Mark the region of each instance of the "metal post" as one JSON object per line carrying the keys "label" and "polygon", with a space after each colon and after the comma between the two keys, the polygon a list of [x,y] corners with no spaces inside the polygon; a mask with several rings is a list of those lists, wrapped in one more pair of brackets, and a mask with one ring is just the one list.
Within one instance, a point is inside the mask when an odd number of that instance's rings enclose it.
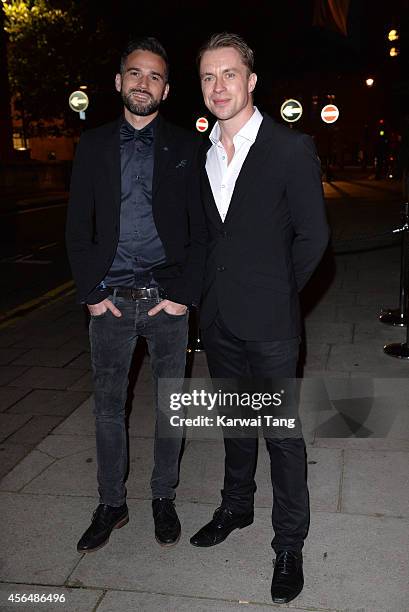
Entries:
{"label": "metal post", "polygon": [[[392,343],[384,346],[384,353],[390,356],[401,359],[409,359],[409,325],[406,325],[406,342],[402,343]],[[405,275],[403,278],[404,292],[401,286],[401,299],[404,295],[405,302],[403,305],[403,311],[407,318],[408,308],[408,286],[409,282],[408,271],[409,266],[408,261],[408,248],[409,244],[407,227],[404,235],[403,248],[405,249],[403,259],[405,263]],[[406,202],[406,215],[408,212],[408,205]]]}
{"label": "metal post", "polygon": [[400,289],[399,304],[399,308],[395,309],[382,309],[379,319],[382,323],[395,326],[403,326],[407,325],[408,316],[408,299],[409,277],[409,263],[408,259],[409,251],[409,215],[409,210],[408,201],[402,205],[401,216],[403,225],[398,231],[402,231],[401,262]]}

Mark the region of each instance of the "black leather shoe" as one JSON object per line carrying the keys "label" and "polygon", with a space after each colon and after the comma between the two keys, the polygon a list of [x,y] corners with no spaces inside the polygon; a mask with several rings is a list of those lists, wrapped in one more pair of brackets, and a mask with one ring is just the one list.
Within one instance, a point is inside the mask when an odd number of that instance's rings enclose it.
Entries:
{"label": "black leather shoe", "polygon": [[113,529],[118,529],[127,524],[129,520],[128,513],[128,509],[126,503],[119,507],[115,507],[103,504],[99,504],[93,515],[91,525],[85,532],[77,544],[77,551],[81,553],[86,553],[93,552],[103,547],[108,541],[111,533]]}
{"label": "black leather shoe", "polygon": [[179,519],[177,515],[173,501],[167,498],[157,498],[152,501],[152,506],[155,529],[155,539],[161,546],[168,547],[175,545],[179,541],[181,533],[181,527]]}
{"label": "black leather shoe", "polygon": [[235,514],[226,507],[221,506],[214,511],[213,519],[203,527],[190,539],[190,543],[195,546],[202,547],[208,547],[216,545],[224,541],[233,530],[237,528],[241,529],[251,524],[254,519],[254,515],[253,511],[246,514]]}
{"label": "black leather shoe", "polygon": [[271,588],[272,601],[275,603],[287,603],[297,597],[302,590],[304,585],[302,553],[289,550],[282,550],[277,552]]}

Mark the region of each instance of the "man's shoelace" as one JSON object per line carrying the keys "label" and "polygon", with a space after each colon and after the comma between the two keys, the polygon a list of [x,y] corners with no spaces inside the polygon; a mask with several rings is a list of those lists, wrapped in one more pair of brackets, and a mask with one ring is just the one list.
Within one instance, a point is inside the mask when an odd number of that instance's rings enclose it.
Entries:
{"label": "man's shoelace", "polygon": [[155,510],[155,514],[156,518],[159,518],[163,516],[168,516],[173,517],[174,513],[174,507],[173,503],[171,501],[163,503],[159,506],[159,509]]}
{"label": "man's shoelace", "polygon": [[108,506],[104,505],[101,507],[99,507],[94,511],[92,519],[92,523],[97,526],[104,527],[108,526],[112,517],[109,512]]}
{"label": "man's shoelace", "polygon": [[232,516],[232,512],[227,508],[226,508],[221,507],[217,508],[214,514],[214,519],[217,519],[219,523],[223,523],[225,520],[229,520]]}
{"label": "man's shoelace", "polygon": [[293,572],[296,567],[297,559],[296,555],[290,551],[285,551],[277,557],[275,563],[275,567],[279,573],[284,574],[289,574]]}

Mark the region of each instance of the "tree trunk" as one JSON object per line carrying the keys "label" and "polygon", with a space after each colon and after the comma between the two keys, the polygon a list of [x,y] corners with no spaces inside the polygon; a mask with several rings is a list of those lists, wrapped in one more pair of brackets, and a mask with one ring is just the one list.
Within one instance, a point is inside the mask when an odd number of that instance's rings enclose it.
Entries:
{"label": "tree trunk", "polygon": [[13,140],[13,133],[11,113],[10,94],[9,82],[8,78],[7,59],[6,34],[4,30],[4,14],[0,3],[0,89],[1,93],[0,98],[0,162],[8,161],[12,159],[14,155]]}

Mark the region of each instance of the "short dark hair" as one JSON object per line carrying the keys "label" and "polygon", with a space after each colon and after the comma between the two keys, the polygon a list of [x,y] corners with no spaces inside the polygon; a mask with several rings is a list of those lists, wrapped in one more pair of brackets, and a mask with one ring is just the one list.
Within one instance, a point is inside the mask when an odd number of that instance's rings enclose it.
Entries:
{"label": "short dark hair", "polygon": [[141,37],[129,40],[121,55],[120,62],[120,73],[123,74],[125,67],[125,63],[128,56],[135,51],[140,50],[149,51],[161,57],[164,61],[166,66],[165,73],[165,81],[169,81],[169,61],[168,56],[162,44],[154,37]]}
{"label": "short dark hair", "polygon": [[243,64],[247,67],[249,74],[253,72],[254,64],[254,53],[245,41],[238,35],[233,33],[223,32],[221,33],[213,34],[207,42],[203,44],[198,53],[197,58],[197,64],[200,71],[200,62],[205,52],[226,47],[231,47],[237,50],[241,57]]}

